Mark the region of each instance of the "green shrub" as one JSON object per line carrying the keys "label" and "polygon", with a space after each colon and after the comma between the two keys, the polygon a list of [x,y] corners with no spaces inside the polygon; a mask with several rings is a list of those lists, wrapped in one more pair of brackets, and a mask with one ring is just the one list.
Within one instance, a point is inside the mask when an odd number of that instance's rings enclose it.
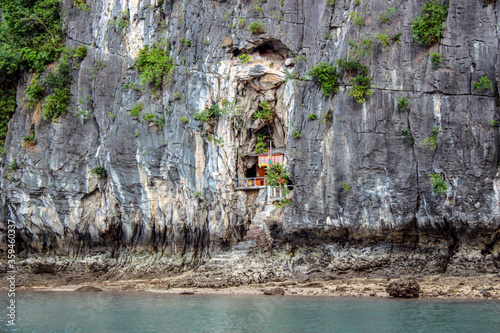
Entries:
{"label": "green shrub", "polygon": [[415,142],[415,138],[412,137],[408,129],[402,129],[401,134],[404,137],[412,144]]}
{"label": "green shrub", "polygon": [[419,44],[429,45],[440,40],[443,24],[446,20],[448,13],[448,7],[441,1],[432,0],[432,1],[426,3],[423,8],[421,14],[413,20],[411,27],[411,34]]}
{"label": "green shrub", "polygon": [[311,120],[316,120],[318,117],[316,113],[312,113],[308,115],[308,119]]}
{"label": "green shrub", "polygon": [[382,23],[387,23],[390,21],[389,16],[395,14],[397,10],[396,9],[395,7],[392,7],[387,10],[386,10],[381,14],[377,15],[377,17],[381,24]]}
{"label": "green shrub", "polygon": [[0,144],[5,139],[9,121],[16,108],[16,90],[21,71],[40,72],[44,70],[48,64],[55,62],[59,57],[64,45],[59,6],[60,0],[29,1],[23,0],[0,0],[0,7],[0,128]]}
{"label": "green shrub", "polygon": [[349,94],[349,95],[353,96],[356,102],[360,104],[364,103],[365,102],[367,97],[368,97],[373,93],[370,89],[371,79],[367,76],[359,75],[354,78],[353,78],[351,82],[353,86]]}
{"label": "green shrub", "polygon": [[358,13],[356,12],[351,12],[349,16],[354,25],[359,26],[363,25],[364,20],[362,16]]}
{"label": "green shrub", "polygon": [[374,43],[372,39],[366,39],[358,43],[355,42],[351,39],[348,40],[348,45],[351,46],[351,50],[349,51],[349,55],[350,59],[355,60],[359,60],[366,57],[369,57],[371,54],[372,48],[373,50]]}
{"label": "green shrub", "polygon": [[295,139],[300,139],[302,135],[299,131],[295,130],[292,133],[292,137]]}
{"label": "green shrub", "polygon": [[490,121],[490,126],[492,127],[496,127],[500,126],[500,121],[499,121],[494,118],[493,118],[491,122]]}
{"label": "green shrub", "polygon": [[355,60],[340,59],[335,63],[343,70],[351,73],[358,73],[366,75],[368,75],[369,69],[366,65]]}
{"label": "green shrub", "polygon": [[169,103],[171,101],[181,100],[184,100],[184,97],[182,93],[180,92],[176,92],[178,93],[174,93],[169,99]]}
{"label": "green shrub", "polygon": [[172,61],[168,55],[168,52],[162,49],[155,44],[151,48],[147,45],[142,49],[141,49],[136,63],[136,67],[140,74],[140,79],[143,84],[151,83],[155,84],[155,88],[160,88],[163,83],[163,77],[169,74],[173,67]]}
{"label": "green shrub", "polygon": [[67,112],[70,99],[70,88],[55,88],[54,93],[50,95],[46,98],[44,103],[42,107],[43,113],[44,118],[48,120],[54,121],[60,116]]}
{"label": "green shrub", "polygon": [[335,0],[326,0],[326,3],[331,6],[333,6],[335,4]]}
{"label": "green shrub", "polygon": [[6,165],[9,170],[11,171],[15,171],[19,169],[19,166],[16,159],[14,159],[12,163]]}
{"label": "green shrub", "polygon": [[179,119],[184,123],[188,123],[189,119],[186,117],[180,117]]}
{"label": "green shrub", "polygon": [[190,47],[191,45],[190,39],[189,41],[188,39],[184,37],[179,40],[185,45],[185,46]]}
{"label": "green shrub", "polygon": [[266,153],[268,150],[266,140],[265,142],[266,137],[265,135],[261,135],[257,134],[257,138],[256,136],[257,142],[255,148],[255,152],[258,153]]}
{"label": "green shrub", "polygon": [[194,113],[194,118],[196,121],[200,121],[204,122],[205,121],[209,121],[210,119],[214,119],[221,116],[222,115],[222,111],[216,103],[212,103],[210,107],[207,107],[200,111]]}
{"label": "green shrub", "polygon": [[87,53],[87,47],[85,45],[81,45],[83,46],[78,47],[73,56],[75,58],[81,61],[82,60],[86,57]]}
{"label": "green shrub", "polygon": [[265,32],[264,25],[262,22],[254,22],[249,25],[248,30],[253,34],[262,34]]}
{"label": "green shrub", "polygon": [[430,135],[426,138],[424,140],[423,146],[427,147],[430,149],[428,150],[434,151],[437,149],[437,145],[438,135],[441,129],[438,126],[434,127]]}
{"label": "green shrub", "polygon": [[340,183],[343,188],[345,193],[349,192],[349,191],[351,188],[352,187],[348,184],[343,182],[341,183]]}
{"label": "green shrub", "polygon": [[268,102],[269,101],[264,101],[259,104],[259,108],[255,111],[254,115],[254,119],[261,119],[266,121],[270,120],[271,116],[271,107]]}
{"label": "green shrub", "polygon": [[42,85],[38,79],[39,78],[39,74],[35,74],[29,86],[26,88],[25,93],[27,101],[27,107],[31,109],[35,108],[42,100],[44,96],[45,92],[45,87]]}
{"label": "green shrub", "polygon": [[151,123],[153,123],[160,127],[164,127],[165,125],[165,117],[163,116],[159,116],[151,113],[147,113],[147,114],[143,116],[143,119]]}
{"label": "green shrub", "polygon": [[265,174],[266,186],[276,187],[280,187],[284,188],[289,182],[289,175],[286,170],[283,164],[277,163],[273,163],[266,167]]}
{"label": "green shrub", "polygon": [[375,39],[376,37],[380,42],[382,44],[385,46],[389,46],[391,42],[391,38],[389,37],[387,33],[381,33],[383,34],[379,34],[375,35]]}
{"label": "green shrub", "polygon": [[35,146],[39,140],[35,139],[35,130],[32,129],[30,133],[30,135],[25,136],[23,139],[24,143],[29,146]]}
{"label": "green shrub", "polygon": [[90,7],[86,2],[86,0],[74,0],[73,2],[75,6],[77,6],[80,10],[85,11],[90,11]]}
{"label": "green shrub", "polygon": [[98,75],[99,71],[100,71],[107,66],[106,62],[105,62],[101,60],[95,60],[93,65],[90,70],[90,78],[93,79]]}
{"label": "green shrub", "polygon": [[443,180],[441,175],[437,173],[436,173],[429,175],[431,184],[431,191],[436,195],[445,195],[448,188],[446,184]]}
{"label": "green shrub", "polygon": [[142,104],[140,103],[138,104],[137,104],[131,109],[130,114],[131,117],[138,117],[143,109],[144,108]]}
{"label": "green shrub", "polygon": [[243,64],[247,62],[251,59],[251,56],[249,55],[247,55],[243,53],[243,54],[237,56],[237,58],[239,58],[241,63]]}
{"label": "green shrub", "polygon": [[5,138],[7,133],[8,124],[12,114],[14,114],[16,106],[16,93],[15,89],[6,89],[4,90],[0,89],[0,144],[3,144]]}
{"label": "green shrub", "polygon": [[493,86],[487,76],[482,76],[480,80],[481,81],[475,82],[473,84],[474,88],[479,91],[487,90],[489,89],[493,89]]}
{"label": "green shrub", "polygon": [[61,88],[68,87],[71,83],[72,77],[70,72],[71,68],[67,59],[62,59],[60,63],[58,64],[54,70],[49,71],[47,76],[45,82],[49,87],[56,88]]}
{"label": "green shrub", "polygon": [[399,43],[400,41],[400,37],[403,35],[401,34],[403,33],[399,32],[397,33],[392,36],[391,37],[391,41],[394,43]]}
{"label": "green shrub", "polygon": [[338,77],[337,68],[333,64],[327,63],[321,63],[313,67],[312,67],[310,72],[312,77],[318,81],[321,85],[322,91],[325,96],[329,96],[332,92],[334,93],[338,91],[338,80],[337,82]]}
{"label": "green shrub", "polygon": [[399,98],[397,104],[397,108],[401,111],[405,111],[409,110],[410,104],[408,100],[403,96]]}
{"label": "green shrub", "polygon": [[147,114],[143,116],[143,119],[149,122],[153,122],[155,118],[155,115],[151,113],[147,113]]}
{"label": "green shrub", "polygon": [[128,8],[123,12],[122,12],[120,17],[121,18],[110,21],[110,26],[116,26],[122,35],[123,33],[124,35],[124,31],[130,24],[130,13]]}
{"label": "green shrub", "polygon": [[108,176],[107,175],[107,170],[103,167],[97,167],[93,169],[92,168],[91,175],[96,175],[100,178]]}
{"label": "green shrub", "polygon": [[440,53],[430,52],[430,57],[431,61],[435,66],[439,68],[442,60],[443,58],[441,54]]}

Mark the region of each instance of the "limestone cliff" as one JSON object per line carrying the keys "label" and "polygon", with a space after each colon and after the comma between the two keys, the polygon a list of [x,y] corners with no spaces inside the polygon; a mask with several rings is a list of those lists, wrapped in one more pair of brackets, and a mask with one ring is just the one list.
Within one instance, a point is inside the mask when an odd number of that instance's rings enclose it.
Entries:
{"label": "limestone cliff", "polygon": [[[293,258],[295,249],[311,248],[319,251],[334,271],[373,269],[396,262],[402,269],[467,272],[468,268],[491,272],[500,268],[499,226],[500,222],[499,129],[489,123],[500,116],[498,108],[500,2],[492,1],[451,0],[440,42],[425,46],[417,43],[409,31],[425,0],[335,0],[303,0],[233,1],[86,0],[90,10],[82,10],[69,0],[61,1],[67,47],[87,46],[87,56],[72,71],[70,111],[51,122],[41,118],[40,109],[28,109],[22,98],[32,76],[25,72],[17,87],[17,109],[9,124],[4,165],[17,160],[20,168],[10,173],[5,165],[1,178],[2,221],[14,220],[18,229],[18,251],[22,254],[67,255],[104,254],[112,259],[128,253],[178,260],[177,264],[190,266],[241,241],[248,231],[251,216],[261,210],[254,191],[237,191],[236,179],[244,177],[255,163],[253,156],[259,133],[268,136],[275,148],[284,150],[292,184],[292,205],[276,210],[267,227],[275,249],[286,249]],[[337,93],[325,97],[318,82],[309,74],[314,65],[346,58],[365,40],[373,41],[362,62],[368,66],[372,94],[361,105],[349,94],[353,88],[348,75],[344,75]],[[142,47],[156,43],[169,52],[175,68],[159,89],[141,84],[135,62]],[[216,103],[225,113],[209,123],[197,121],[192,114]],[[447,186],[446,194],[436,195],[431,189],[430,174],[438,174]],[[269,121],[255,118],[254,112],[266,101],[273,113]],[[34,147],[23,147],[23,138],[34,128],[38,142]],[[473,84],[487,75],[495,89],[477,90]],[[147,112],[165,118],[163,126],[142,119]],[[256,34],[247,29],[253,21],[263,23],[263,33]],[[424,143],[436,127],[437,133],[434,150]],[[108,177],[98,177],[91,172],[95,167],[105,167]],[[139,103],[144,107],[140,117],[131,117],[130,112]],[[442,55],[439,67],[432,63],[429,51]],[[402,96],[410,103],[405,111],[397,107]],[[84,110],[89,117],[77,117],[77,110]]]}

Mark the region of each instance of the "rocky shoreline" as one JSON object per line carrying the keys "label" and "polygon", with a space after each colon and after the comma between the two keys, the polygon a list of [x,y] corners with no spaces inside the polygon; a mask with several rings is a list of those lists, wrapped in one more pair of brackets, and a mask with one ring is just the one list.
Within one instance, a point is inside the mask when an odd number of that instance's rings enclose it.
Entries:
{"label": "rocky shoreline", "polygon": [[[150,292],[170,294],[199,295],[262,295],[267,291],[274,289],[282,289],[286,295],[335,297],[390,297],[386,289],[391,280],[380,278],[361,278],[335,279],[324,281],[312,281],[304,283],[299,283],[292,280],[280,282],[274,282],[228,287],[189,287],[183,286],[183,280],[190,274],[184,274],[177,277],[161,279],[145,279],[97,282],[88,284],[72,284],[61,286],[53,286],[48,278],[45,284],[40,284],[18,287],[18,291],[70,291],[93,292],[99,291],[110,292]],[[420,298],[468,300],[500,300],[500,275],[488,275],[473,277],[445,277],[437,275],[414,279],[420,286]],[[6,289],[3,285],[2,290]]]}

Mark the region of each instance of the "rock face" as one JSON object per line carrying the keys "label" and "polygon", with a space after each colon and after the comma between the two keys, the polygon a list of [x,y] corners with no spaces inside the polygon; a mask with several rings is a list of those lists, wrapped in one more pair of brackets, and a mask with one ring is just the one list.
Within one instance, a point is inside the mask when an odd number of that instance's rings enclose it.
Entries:
{"label": "rock face", "polygon": [[273,288],[264,291],[264,295],[269,295],[274,296],[279,295],[283,295],[285,294],[285,290],[282,288]]}
{"label": "rock face", "polygon": [[[418,45],[410,34],[410,24],[426,1],[338,0],[332,6],[323,1],[290,0],[253,3],[242,0],[225,1],[87,0],[91,11],[82,11],[69,0],[63,0],[64,26],[69,47],[87,46],[87,56],[73,72],[70,111],[52,123],[41,118],[40,111],[27,109],[23,99],[30,76],[27,72],[17,86],[17,110],[9,124],[4,165],[16,160],[22,168],[12,173],[4,166],[1,181],[1,221],[14,220],[17,228],[17,251],[22,255],[38,254],[74,257],[98,253],[121,265],[131,264],[123,254],[147,255],[148,267],[163,267],[165,257],[173,263],[167,269],[201,264],[204,259],[242,240],[259,205],[255,206],[257,192],[236,190],[236,179],[248,176],[257,159],[251,156],[260,133],[272,140],[274,148],[285,150],[286,164],[294,186],[291,206],[280,209],[266,230],[276,248],[289,250],[296,272],[318,267],[334,272],[367,271],[394,264],[394,271],[441,272],[459,274],[496,272],[500,267],[500,226],[499,129],[489,123],[499,117],[497,92],[499,57],[498,15],[500,3],[464,0],[451,1],[440,43],[427,46]],[[324,96],[318,83],[307,74],[314,65],[348,57],[355,45],[369,38],[374,42],[370,54],[362,60],[369,68],[373,93],[363,105],[354,102],[350,80],[345,76],[336,95]],[[141,47],[157,43],[166,49],[170,42],[170,56],[176,63],[169,82],[157,90],[140,85],[137,69],[133,68]],[[193,113],[215,103],[224,108],[224,115],[205,124],[193,119]],[[429,175],[438,173],[449,188],[443,196],[432,193]],[[478,92],[472,84],[486,75],[496,88]],[[20,146],[32,127],[39,142],[28,150]],[[266,100],[271,109],[270,120],[256,119],[255,113]],[[165,117],[164,127],[143,120],[146,112]],[[435,151],[423,144],[434,128],[439,128]],[[398,42],[382,45],[376,34],[400,35]],[[263,22],[263,34],[252,34],[247,27],[254,22]],[[117,22],[128,9],[131,24],[120,30]],[[437,69],[427,52],[442,53],[443,60]],[[129,111],[140,102],[145,107],[140,117],[131,117]],[[82,120],[75,116],[79,107],[91,110],[91,117]],[[397,101],[403,96],[411,103],[407,111],[398,110]],[[99,178],[90,173],[95,167],[105,167],[108,177]],[[413,144],[400,134],[406,129],[415,140]],[[353,11],[363,18],[361,26],[353,22]],[[393,7],[388,21],[377,18]],[[319,119],[308,119],[313,112]]]}
{"label": "rock face", "polygon": [[415,281],[393,281],[388,285],[386,289],[390,296],[397,298],[418,298],[420,294],[420,288],[419,284]]}

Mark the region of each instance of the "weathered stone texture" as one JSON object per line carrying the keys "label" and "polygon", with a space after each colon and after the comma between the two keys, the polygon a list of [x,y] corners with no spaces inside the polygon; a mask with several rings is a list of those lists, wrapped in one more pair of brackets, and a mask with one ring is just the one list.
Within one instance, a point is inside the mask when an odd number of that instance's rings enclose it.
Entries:
{"label": "weathered stone texture", "polygon": [[[2,220],[13,219],[20,231],[19,249],[28,252],[79,254],[108,251],[114,256],[127,249],[170,255],[192,253],[196,256],[222,248],[243,238],[249,223],[251,201],[247,193],[235,191],[235,178],[244,175],[242,153],[250,153],[255,147],[255,133],[266,126],[252,115],[261,101],[268,100],[274,106],[274,138],[277,146],[286,146],[287,164],[294,185],[293,205],[286,208],[275,235],[280,244],[329,244],[339,242],[409,244],[451,255],[470,246],[499,262],[498,232],[500,220],[499,138],[498,129],[488,124],[498,116],[499,47],[498,22],[499,2],[485,6],[482,1],[451,0],[441,42],[428,47],[417,44],[410,34],[410,24],[426,1],[363,1],[357,7],[352,0],[338,0],[330,7],[325,1],[285,0],[282,8],[278,0],[261,1],[262,13],[256,12],[252,1],[138,1],[87,0],[92,11],[81,11],[69,0],[63,1],[68,46],[88,45],[88,54],[74,74],[70,111],[52,123],[40,117],[40,110],[27,110],[23,102],[24,90],[30,79],[26,74],[18,85],[18,107],[9,127],[4,161],[11,163],[15,157],[22,167],[7,181],[8,168],[2,169]],[[306,76],[313,65],[347,57],[350,50],[348,40],[360,41],[371,37],[376,44],[365,63],[369,65],[373,93],[362,106],[349,97],[350,80],[344,77],[338,94],[325,98],[318,84]],[[140,84],[134,62],[143,45],[171,42],[170,56],[176,61],[170,82],[158,91],[123,88],[127,83]],[[193,112],[224,100],[238,101],[242,114],[222,117],[210,127],[193,120]],[[441,173],[449,187],[446,197],[433,195],[429,179],[431,173]],[[92,118],[82,121],[75,117],[76,108],[87,95],[92,98]],[[486,74],[495,85],[494,91],[478,92],[471,85]],[[21,149],[22,140],[32,125],[39,141],[34,149]],[[401,32],[400,42],[383,47],[374,36],[382,32],[391,35]],[[111,23],[129,8],[131,25],[121,32]],[[441,127],[435,152],[422,145],[435,126]],[[160,128],[141,119],[146,112],[165,116],[166,127]],[[253,36],[246,27],[255,20],[265,23],[265,34]],[[376,16],[391,7],[398,9],[388,23],[380,23]],[[431,64],[427,51],[443,53],[440,69]],[[397,110],[396,103],[402,95],[412,103],[409,112]],[[362,27],[354,25],[348,15],[355,10],[365,18]],[[107,179],[97,179],[90,171],[101,165],[108,171]],[[140,118],[132,118],[128,112],[139,102],[145,106]],[[412,146],[400,133],[407,128],[416,140]],[[243,65],[235,54],[247,52],[253,58]],[[301,131],[301,139],[292,139],[292,130]],[[266,53],[257,46],[265,44],[273,46]],[[308,120],[308,113],[316,113],[319,120]],[[191,41],[190,48],[180,41],[184,37]],[[340,183],[352,186],[347,193]],[[288,78],[293,71],[297,79]],[[211,137],[223,140],[217,144]]]}

